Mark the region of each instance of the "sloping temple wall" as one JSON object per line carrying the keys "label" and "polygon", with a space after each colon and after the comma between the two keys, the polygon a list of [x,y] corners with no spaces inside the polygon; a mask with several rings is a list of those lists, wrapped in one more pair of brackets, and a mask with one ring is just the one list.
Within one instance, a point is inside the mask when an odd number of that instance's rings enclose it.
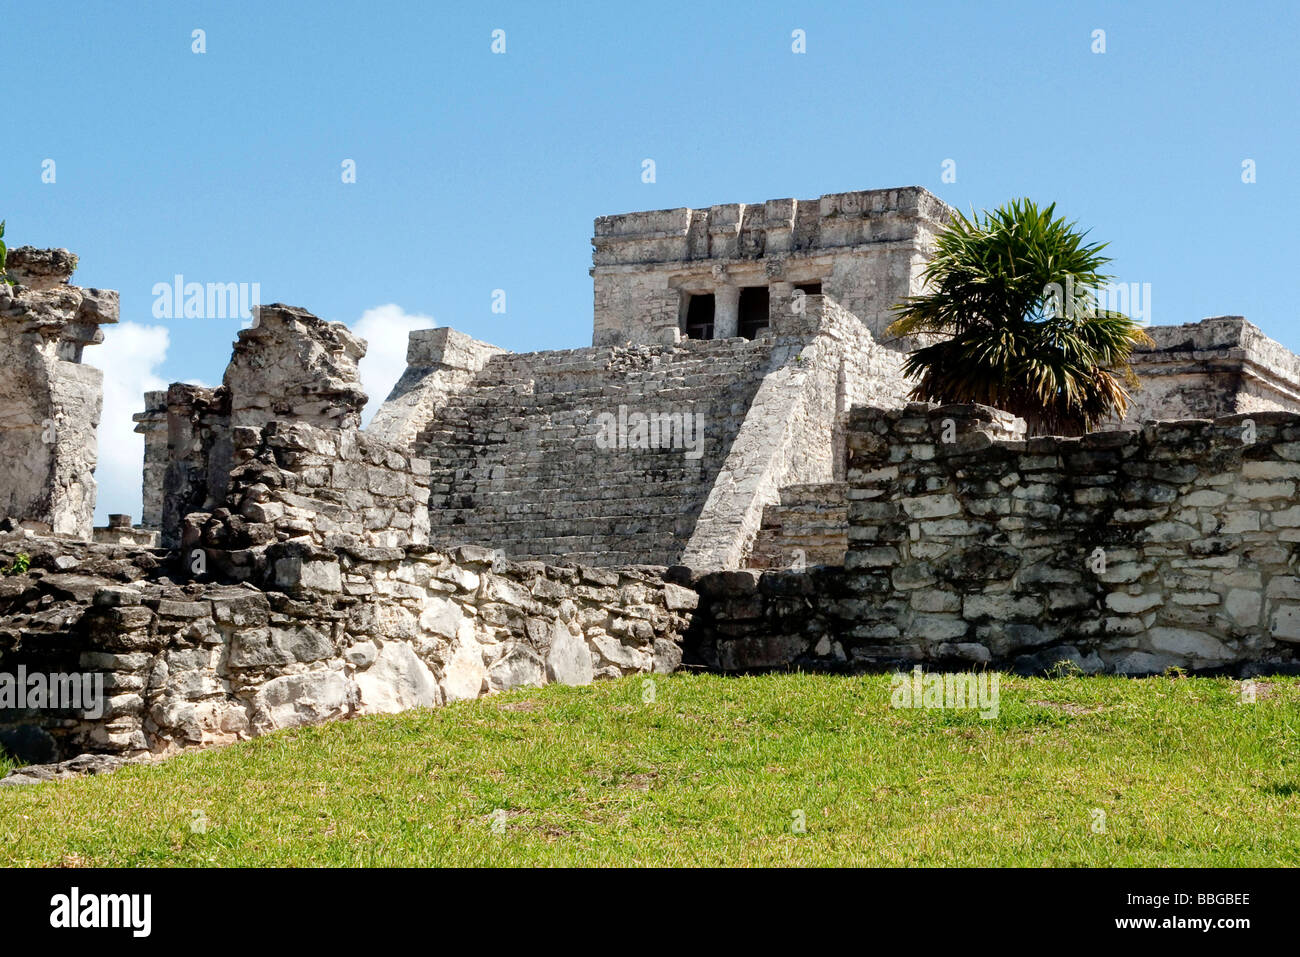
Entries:
{"label": "sloping temple wall", "polygon": [[398,447],[414,433],[413,452],[431,463],[428,494],[430,541],[440,546],[469,543],[493,547],[516,559],[567,559],[606,567],[639,563],[734,567],[743,561],[758,530],[764,503],[776,501],[781,485],[842,477],[843,416],[854,402],[900,403],[908,385],[899,373],[901,354],[880,345],[857,319],[827,295],[802,296],[754,340],[682,341],[672,345],[634,345],[512,355],[443,331],[430,356],[430,333],[412,333],[408,372],[366,432]]}

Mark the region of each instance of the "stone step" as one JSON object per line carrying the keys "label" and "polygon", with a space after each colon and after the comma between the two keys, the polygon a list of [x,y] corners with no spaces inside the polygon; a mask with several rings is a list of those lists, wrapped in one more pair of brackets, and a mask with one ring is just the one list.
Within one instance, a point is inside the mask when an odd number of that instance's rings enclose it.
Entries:
{"label": "stone step", "polygon": [[[435,542],[469,536],[474,542],[541,559],[569,552],[603,564],[652,554],[666,560],[680,554],[774,352],[772,342],[733,341],[625,348],[594,347],[541,354],[494,355],[468,388],[451,396],[417,435],[416,452],[430,462],[430,518]],[[642,413],[695,413],[703,416],[703,457],[688,460],[684,448],[640,449],[601,449],[597,444],[601,414],[617,414],[620,406]]]}

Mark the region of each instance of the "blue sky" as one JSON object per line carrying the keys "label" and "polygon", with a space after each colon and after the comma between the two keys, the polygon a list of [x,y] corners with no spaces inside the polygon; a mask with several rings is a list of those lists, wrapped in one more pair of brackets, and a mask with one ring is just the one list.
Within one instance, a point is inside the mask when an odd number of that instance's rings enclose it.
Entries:
{"label": "blue sky", "polygon": [[[139,391],[181,379],[219,383],[238,319],[155,319],[153,286],[181,273],[187,281],[260,283],[262,301],[286,301],[379,337],[366,386],[385,393],[400,364],[407,328],[445,324],[516,351],[589,344],[591,221],[600,214],[919,184],[962,209],[989,207],[1021,195],[1052,202],[1109,244],[1118,281],[1151,285],[1151,321],[1176,324],[1218,314],[1243,314],[1290,348],[1300,350],[1290,284],[1300,252],[1295,220],[1300,190],[1299,8],[1293,3],[493,3],[76,2],[59,5],[4,3],[6,104],[0,167],[0,210],[11,245],[66,246],[82,257],[76,283],[121,290],[123,324],[85,358],[108,371],[99,510],[138,513],[139,440],[119,420],[140,407]],[[491,312],[493,289],[506,290],[506,314]],[[656,161],[656,183],[641,182],[642,160]],[[505,30],[506,53],[492,54],[492,30]],[[806,31],[806,54],[791,52],[793,30]],[[205,30],[206,53],[192,53],[192,30]],[[356,183],[342,183],[341,163],[356,161]],[[44,160],[55,160],[55,183],[41,182]],[[1105,30],[1106,52],[1093,53],[1093,30]],[[1257,182],[1242,183],[1244,160],[1254,160]],[[956,182],[940,179],[947,159],[955,162]]]}

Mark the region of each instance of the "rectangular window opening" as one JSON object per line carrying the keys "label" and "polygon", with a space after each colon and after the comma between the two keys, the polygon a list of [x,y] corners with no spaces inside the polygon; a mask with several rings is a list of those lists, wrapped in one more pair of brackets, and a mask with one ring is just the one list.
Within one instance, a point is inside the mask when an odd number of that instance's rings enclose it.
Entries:
{"label": "rectangular window opening", "polygon": [[745,287],[740,290],[738,309],[738,334],[745,339],[754,340],[769,324],[770,292],[768,286]]}
{"label": "rectangular window opening", "polygon": [[687,338],[693,339],[710,340],[714,335],[715,301],[715,294],[693,294],[689,296],[685,325],[685,331]]}

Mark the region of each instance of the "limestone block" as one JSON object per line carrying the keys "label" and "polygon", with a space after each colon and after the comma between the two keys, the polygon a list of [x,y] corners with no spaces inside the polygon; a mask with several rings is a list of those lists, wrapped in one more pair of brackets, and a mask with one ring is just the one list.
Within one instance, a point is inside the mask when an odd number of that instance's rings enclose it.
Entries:
{"label": "limestone block", "polygon": [[232,668],[252,669],[269,668],[286,665],[295,662],[311,662],[331,658],[335,652],[332,643],[319,629],[307,624],[285,627],[268,627],[236,630],[231,634],[229,662]]}
{"label": "limestone block", "polygon": [[483,649],[474,632],[473,625],[467,620],[462,622],[457,634],[451,659],[445,667],[442,682],[443,696],[447,702],[476,698],[483,692],[487,671],[483,661]]}
{"label": "limestone block", "polygon": [[594,674],[592,656],[580,629],[571,621],[556,620],[552,628],[547,663],[547,669],[552,681],[569,685],[584,685],[592,682]]}
{"label": "limestone block", "polygon": [[541,686],[546,682],[547,666],[538,655],[524,644],[512,644],[488,669],[487,674],[489,689],[496,691],[505,691],[524,686]]}
{"label": "limestone block", "polygon": [[357,692],[356,686],[339,671],[326,670],[277,677],[263,684],[254,697],[252,708],[252,726],[258,733],[321,722],[347,715],[353,708]]}
{"label": "limestone block", "polygon": [[1288,642],[1300,642],[1300,605],[1279,605],[1273,611],[1270,616],[1269,626],[1271,635],[1278,640]]}
{"label": "limestone block", "polygon": [[365,714],[394,713],[418,707],[432,707],[441,703],[441,694],[434,674],[406,642],[398,641],[387,641],[370,666],[356,673],[354,679],[359,690],[360,701],[358,711]]}
{"label": "limestone block", "polygon": [[1153,608],[1158,607],[1164,603],[1163,595],[1158,592],[1141,593],[1136,595],[1120,592],[1111,592],[1106,595],[1105,602],[1107,607],[1120,614],[1139,614]]}
{"label": "limestone block", "polygon": [[298,555],[289,555],[276,560],[274,568],[274,584],[280,588],[291,590],[330,592],[338,592],[342,590],[341,574],[340,567],[337,562],[308,560]]}
{"label": "limestone block", "polygon": [[1214,662],[1227,660],[1232,657],[1231,651],[1218,639],[1206,633],[1176,628],[1158,627],[1150,630],[1146,637],[1147,642],[1154,650],[1182,657],[1195,662]]}
{"label": "limestone block", "polygon": [[466,619],[465,613],[461,605],[450,599],[438,597],[429,597],[419,618],[419,627],[423,630],[450,639],[457,638]]}
{"label": "limestone block", "polygon": [[621,673],[633,673],[651,670],[653,663],[652,655],[626,644],[612,636],[599,634],[592,637],[592,643],[604,661],[619,669]]}

